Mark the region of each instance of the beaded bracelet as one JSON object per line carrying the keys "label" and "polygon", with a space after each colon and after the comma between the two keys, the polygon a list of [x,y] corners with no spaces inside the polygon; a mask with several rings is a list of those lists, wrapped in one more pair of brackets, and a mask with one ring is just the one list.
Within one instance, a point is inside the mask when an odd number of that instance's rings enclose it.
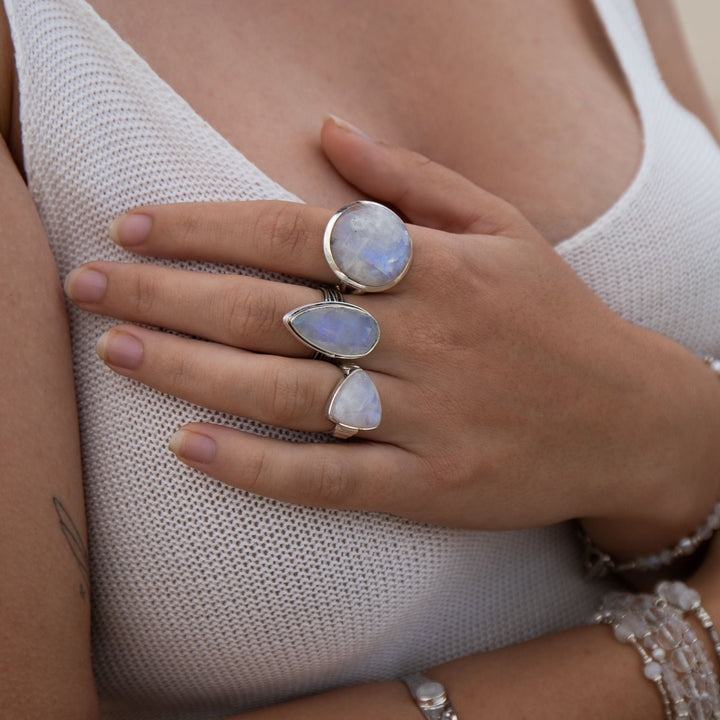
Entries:
{"label": "beaded bracelet", "polygon": [[[595,545],[580,525],[579,531],[584,547],[584,565],[588,578],[594,578],[602,577],[610,573],[617,573],[631,571],[655,571],[670,565],[680,558],[690,556],[702,545],[709,540],[720,527],[720,501],[713,506],[705,522],[697,528],[693,534],[680,540],[675,546],[655,554],[643,556],[627,561],[618,561]],[[703,360],[720,379],[720,361],[710,356],[705,356]]]}
{"label": "beaded bracelet", "polygon": [[[720,717],[720,692],[716,675],[700,640],[684,618],[685,609],[674,605],[663,595],[636,595],[629,593],[608,593],[594,621],[611,625],[615,636],[620,642],[632,644],[642,659],[644,676],[656,685],[660,694],[667,720],[714,720]],[[695,609],[699,604],[699,595],[684,585],[685,591],[682,604]],[[679,588],[658,587],[660,591],[675,599],[682,593]]]}
{"label": "beaded bracelet", "polygon": [[631,606],[632,594],[609,593],[605,597],[599,610],[594,619],[596,624],[606,623],[612,626],[614,635],[619,642],[632,644],[640,655],[644,666],[643,671],[646,678],[656,684],[662,700],[666,720],[674,720],[670,698],[663,682],[662,669],[658,661],[660,657],[656,649],[648,653],[641,639],[645,634],[645,628],[637,623],[627,622],[634,618],[628,614],[633,610],[637,613],[643,615],[649,611],[653,604],[653,600],[648,596],[637,596],[635,607]]}
{"label": "beaded bracelet", "polygon": [[618,561],[595,545],[581,527],[579,531],[584,547],[584,566],[588,577],[593,578],[603,577],[609,573],[617,573],[631,571],[654,571],[670,565],[678,559],[692,555],[703,544],[709,540],[720,527],[720,501],[714,506],[706,521],[690,536],[683,538],[673,547],[651,555],[643,556],[627,561]]}
{"label": "beaded bracelet", "polygon": [[699,593],[680,581],[662,581],[655,587],[658,595],[672,605],[685,612],[693,612],[711,639],[718,662],[720,662],[720,636],[709,614],[702,606]]}

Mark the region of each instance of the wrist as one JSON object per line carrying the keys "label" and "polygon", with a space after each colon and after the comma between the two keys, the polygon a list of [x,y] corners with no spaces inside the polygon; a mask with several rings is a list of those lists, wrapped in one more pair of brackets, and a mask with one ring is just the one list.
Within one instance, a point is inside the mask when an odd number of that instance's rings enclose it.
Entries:
{"label": "wrist", "polygon": [[635,358],[633,390],[624,422],[618,424],[618,432],[628,432],[628,418],[636,426],[624,468],[621,459],[615,462],[617,469],[614,480],[605,490],[607,502],[598,505],[597,511],[583,518],[583,525],[596,545],[619,559],[652,554],[674,546],[683,538],[690,536],[706,521],[720,495],[720,379],[717,373],[699,358],[667,338],[639,328],[634,328],[632,354]]}

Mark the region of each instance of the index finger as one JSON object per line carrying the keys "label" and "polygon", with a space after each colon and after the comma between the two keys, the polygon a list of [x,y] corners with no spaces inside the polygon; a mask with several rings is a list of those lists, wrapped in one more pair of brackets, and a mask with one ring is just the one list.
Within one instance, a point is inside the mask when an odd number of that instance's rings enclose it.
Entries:
{"label": "index finger", "polygon": [[326,262],[323,252],[323,235],[325,227],[333,213],[325,209],[302,204],[275,200],[206,203],[186,203],[150,206],[133,210],[114,221],[108,230],[111,238],[126,249],[139,254],[160,257],[198,260],[256,267],[271,271],[298,276],[324,283],[334,284],[338,281]]}

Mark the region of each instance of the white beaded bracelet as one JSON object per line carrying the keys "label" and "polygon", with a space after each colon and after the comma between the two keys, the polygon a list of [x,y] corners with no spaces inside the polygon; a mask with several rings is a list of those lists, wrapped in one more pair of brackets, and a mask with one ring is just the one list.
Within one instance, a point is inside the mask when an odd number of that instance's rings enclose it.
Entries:
{"label": "white beaded bracelet", "polygon": [[685,612],[693,612],[711,639],[718,662],[720,662],[720,636],[709,614],[702,605],[699,593],[680,581],[662,581],[655,587],[658,595],[672,605]]}
{"label": "white beaded bracelet", "polygon": [[643,673],[647,679],[655,684],[661,697],[666,720],[674,720],[671,699],[663,681],[662,667],[659,662],[664,656],[660,657],[658,647],[646,649],[644,640],[646,628],[642,618],[650,611],[654,604],[653,600],[650,596],[642,595],[634,596],[629,593],[610,593],[604,597],[601,607],[594,619],[595,623],[611,625],[616,639],[620,642],[632,644],[640,655],[643,663]]}
{"label": "white beaded bracelet", "polygon": [[717,677],[700,640],[684,618],[684,614],[689,611],[697,612],[700,602],[699,594],[681,583],[658,584],[657,595],[637,595],[630,593],[608,593],[594,621],[611,625],[616,639],[633,645],[642,659],[644,676],[656,685],[659,691],[667,720],[714,720],[720,717],[720,693]]}
{"label": "white beaded bracelet", "polygon": [[595,545],[581,527],[580,530],[581,538],[584,545],[584,566],[588,577],[593,578],[603,577],[609,573],[617,573],[631,571],[654,571],[670,565],[680,558],[690,556],[703,544],[709,540],[720,527],[720,502],[717,502],[705,522],[690,536],[683,538],[673,547],[651,555],[643,556],[627,561],[618,561]]}
{"label": "white beaded bracelet", "polygon": [[[603,577],[609,573],[618,573],[630,571],[655,571],[672,564],[678,559],[692,555],[699,547],[709,540],[720,527],[720,501],[714,506],[704,523],[698,527],[692,535],[683,538],[673,547],[655,554],[643,556],[627,561],[618,561],[595,545],[581,526],[580,534],[584,547],[584,564],[587,576],[591,578]],[[720,379],[720,361],[710,356],[705,356],[704,361],[715,373]]]}

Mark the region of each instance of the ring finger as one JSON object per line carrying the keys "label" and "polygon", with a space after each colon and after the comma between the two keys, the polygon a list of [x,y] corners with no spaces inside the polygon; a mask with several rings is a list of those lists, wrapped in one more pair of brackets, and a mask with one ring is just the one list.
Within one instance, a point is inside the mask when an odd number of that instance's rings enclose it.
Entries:
{"label": "ring finger", "polygon": [[[117,373],[136,379],[161,391],[203,406],[272,424],[307,431],[331,432],[335,425],[327,416],[328,401],[343,375],[342,371],[331,363],[258,354],[214,343],[186,338],[134,326],[120,325],[108,331],[98,342],[97,353]],[[380,396],[389,408],[402,406],[392,401],[398,380],[374,372],[371,378]],[[384,418],[380,429],[363,432],[363,437],[390,440],[388,432],[394,423],[391,415]]]}

